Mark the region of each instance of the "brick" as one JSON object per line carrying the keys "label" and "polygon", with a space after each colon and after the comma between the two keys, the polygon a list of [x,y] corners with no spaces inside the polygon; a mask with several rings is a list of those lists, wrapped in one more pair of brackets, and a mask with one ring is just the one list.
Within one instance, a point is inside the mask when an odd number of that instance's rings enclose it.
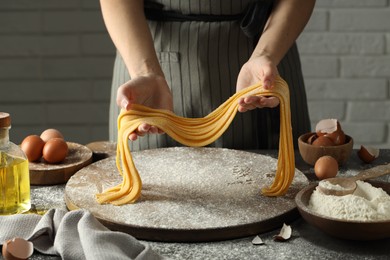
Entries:
{"label": "brick", "polygon": [[322,10],[314,9],[309,21],[308,22],[304,29],[305,33],[307,31],[326,31],[328,26],[328,13],[326,10]]}
{"label": "brick", "polygon": [[0,80],[5,79],[35,79],[40,78],[41,74],[41,61],[38,59],[22,58],[24,59],[10,59],[0,59]]}
{"label": "brick", "polygon": [[49,104],[47,107],[48,121],[58,124],[85,124],[85,125],[97,123],[108,123],[108,110],[106,104],[94,103],[93,104],[84,102],[82,103],[76,103],[72,104],[66,103],[58,104]]}
{"label": "brick", "polygon": [[95,11],[83,11],[76,10],[72,11],[47,11],[43,13],[43,28],[44,32],[58,33],[67,32],[106,32],[101,12],[97,10]]}
{"label": "brick", "polygon": [[91,96],[92,100],[108,102],[110,101],[111,89],[111,80],[101,80],[93,82],[93,86]]}
{"label": "brick", "polygon": [[0,15],[0,33],[10,33],[14,34],[19,33],[41,32],[41,16],[40,12],[2,12]]}
{"label": "brick", "polygon": [[9,35],[7,36],[0,36],[0,56],[9,57],[27,56],[31,57],[36,56],[64,55],[75,55],[80,53],[79,39],[78,36],[59,35],[53,36],[29,35]]}
{"label": "brick", "polygon": [[99,34],[87,34],[82,36],[81,39],[81,44],[82,52],[85,54],[92,55],[94,54],[99,55],[103,54],[104,55],[114,55],[116,51],[116,49],[111,39],[107,33],[101,33]]}
{"label": "brick", "polygon": [[80,0],[65,0],[67,1],[59,0],[32,0],[34,1],[28,0],[2,0],[0,3],[0,10],[32,10],[37,9],[35,10],[46,9],[54,8],[57,9],[61,9],[78,8],[80,5]]}
{"label": "brick", "polygon": [[379,100],[383,100],[387,99],[388,88],[386,79],[369,79],[306,79],[305,84],[307,96],[309,100],[373,100],[371,99]]}
{"label": "brick", "polygon": [[341,57],[341,75],[344,77],[389,77],[390,73],[390,56],[355,56],[351,57]]}
{"label": "brick", "polygon": [[112,76],[112,70],[114,61],[113,57],[81,57],[77,58],[51,58],[43,59],[43,76],[48,79],[71,79],[90,78],[88,77],[97,78],[106,78]]}
{"label": "brick", "polygon": [[81,81],[62,80],[58,81],[18,81],[0,82],[0,87],[5,94],[0,96],[0,102],[5,103],[42,102],[65,101],[79,101],[88,100],[91,95],[91,83],[88,81]]}
{"label": "brick", "polygon": [[351,121],[373,122],[379,121],[388,122],[390,118],[390,101],[377,101],[373,100],[369,102],[355,101],[349,102],[347,112],[348,119]]}
{"label": "brick", "polygon": [[91,137],[90,130],[88,126],[84,125],[67,125],[55,124],[50,122],[46,122],[45,124],[26,126],[21,126],[17,125],[12,127],[10,138],[12,138],[12,142],[19,143],[28,135],[33,134],[41,135],[42,131],[48,128],[54,128],[59,130],[64,136],[67,141],[72,142],[83,144],[87,142]]}
{"label": "brick", "polygon": [[390,31],[390,8],[385,9],[359,9],[349,10],[345,9],[341,10],[332,10],[330,13],[330,31],[368,31],[373,32]]}
{"label": "brick", "polygon": [[363,0],[317,0],[316,3],[316,7],[328,7],[332,8],[343,7],[349,8],[358,7],[383,7],[387,6],[387,0],[369,0],[371,1]]}
{"label": "brick", "polygon": [[68,125],[59,125],[59,127],[58,127],[66,138],[69,141],[81,144],[87,144],[88,141],[91,135],[90,130],[88,125],[72,125],[66,124]]}
{"label": "brick", "polygon": [[338,62],[337,57],[317,56],[312,56],[302,55],[301,60],[303,73],[305,77],[334,77],[338,76],[339,70],[339,66]]}
{"label": "brick", "polygon": [[96,141],[105,141],[109,140],[109,129],[108,124],[104,125],[91,127],[90,132],[91,132],[90,136],[88,136],[84,142],[85,144]]}
{"label": "brick", "polygon": [[326,118],[335,118],[341,121],[345,118],[345,103],[341,101],[310,101],[312,100],[308,101],[308,105],[310,118],[311,121],[316,123],[320,120]]}
{"label": "brick", "polygon": [[81,0],[81,4],[83,8],[88,9],[99,9],[100,11],[100,1],[92,0]]}
{"label": "brick", "polygon": [[20,144],[24,138],[28,135],[41,133],[44,129],[51,128],[56,128],[62,132],[67,141],[81,144],[85,145],[92,142],[97,141],[103,141],[108,140],[108,125],[99,125],[90,127],[88,126],[80,126],[82,125],[71,126],[57,125],[48,123],[43,128],[41,125],[37,126],[13,126],[10,133],[10,140],[16,144]]}
{"label": "brick", "polygon": [[360,147],[360,145],[368,145],[366,144],[374,145],[379,144],[385,142],[387,133],[387,128],[385,123],[379,122],[343,122],[342,126],[344,130],[344,132],[351,136],[354,140],[354,145]]}
{"label": "brick", "polygon": [[390,34],[386,34],[386,53],[389,54],[390,54]]}
{"label": "brick", "polygon": [[298,39],[298,45],[301,54],[380,54],[384,53],[386,48],[385,37],[379,33],[341,33],[323,32],[319,33],[315,32],[308,32],[301,35]]}
{"label": "brick", "polygon": [[30,104],[0,104],[0,111],[2,111],[10,113],[12,120],[12,127],[19,125],[36,125],[43,124],[45,121],[46,107],[43,105],[34,103]]}

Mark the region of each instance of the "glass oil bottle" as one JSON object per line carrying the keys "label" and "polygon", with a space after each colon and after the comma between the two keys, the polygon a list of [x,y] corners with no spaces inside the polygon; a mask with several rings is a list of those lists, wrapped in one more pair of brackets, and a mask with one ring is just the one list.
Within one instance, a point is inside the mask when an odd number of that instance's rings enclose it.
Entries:
{"label": "glass oil bottle", "polygon": [[11,121],[9,113],[0,112],[0,215],[7,215],[21,213],[28,211],[31,207],[30,196],[30,191],[29,168],[28,161],[23,151],[15,144],[9,141],[9,130],[11,126]]}

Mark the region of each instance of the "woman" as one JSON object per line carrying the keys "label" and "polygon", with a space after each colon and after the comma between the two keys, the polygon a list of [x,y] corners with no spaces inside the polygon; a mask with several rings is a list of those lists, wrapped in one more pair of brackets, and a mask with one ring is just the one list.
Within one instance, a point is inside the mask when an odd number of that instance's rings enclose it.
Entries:
{"label": "woman", "polygon": [[[288,82],[290,89],[293,134],[295,145],[299,135],[310,130],[310,124],[304,86],[298,53],[295,42],[309,19],[314,6],[314,0],[277,0],[273,1],[227,0],[196,0],[192,1],[168,0],[145,1],[141,0],[101,0],[102,13],[109,33],[118,51],[114,68],[110,114],[110,140],[116,141],[116,121],[120,108],[129,109],[134,102],[154,108],[172,110],[178,115],[186,117],[202,117],[210,113],[237,91],[261,81],[266,88],[272,88],[274,78],[279,74]],[[242,149],[274,149],[278,147],[279,133],[279,99],[272,97],[262,97],[250,96],[239,100],[239,112],[230,127],[213,145],[219,147]],[[158,134],[161,130],[143,123],[131,136],[131,150],[137,150],[178,145],[170,136]],[[266,21],[265,26],[260,23]]]}

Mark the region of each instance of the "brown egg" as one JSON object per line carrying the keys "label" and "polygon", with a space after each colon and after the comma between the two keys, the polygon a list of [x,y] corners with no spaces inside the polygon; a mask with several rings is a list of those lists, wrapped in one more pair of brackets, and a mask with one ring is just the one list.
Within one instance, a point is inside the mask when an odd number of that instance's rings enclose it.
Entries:
{"label": "brown egg", "polygon": [[60,131],[56,129],[50,128],[51,129],[46,129],[46,130],[42,132],[40,136],[43,141],[46,142],[49,140],[53,138],[60,138],[65,139]]}
{"label": "brown egg", "polygon": [[332,140],[335,145],[340,145],[345,144],[346,136],[345,138],[345,134],[342,130],[338,130],[334,132],[333,133],[324,135],[324,136],[328,137]]}
{"label": "brown egg", "polygon": [[324,136],[318,136],[312,143],[312,145],[317,146],[334,146],[334,142],[329,137],[322,135]]}
{"label": "brown egg", "polygon": [[33,243],[22,238],[14,238],[9,240],[8,240],[3,244],[2,253],[4,260],[18,260],[27,259],[32,255],[34,250]]}
{"label": "brown egg", "polygon": [[314,168],[315,173],[318,179],[322,180],[323,179],[331,178],[336,176],[338,172],[338,163],[336,159],[331,156],[326,155],[319,158],[316,162]]}
{"label": "brown egg", "polygon": [[39,136],[35,135],[29,135],[23,140],[21,144],[21,148],[26,155],[29,161],[32,162],[39,160],[41,158],[43,149],[45,143],[44,142]]}
{"label": "brown egg", "polygon": [[64,139],[58,138],[53,138],[49,140],[48,140],[44,146],[43,149],[43,157],[46,162],[52,164],[59,163],[63,161],[66,157],[68,153],[68,146]]}

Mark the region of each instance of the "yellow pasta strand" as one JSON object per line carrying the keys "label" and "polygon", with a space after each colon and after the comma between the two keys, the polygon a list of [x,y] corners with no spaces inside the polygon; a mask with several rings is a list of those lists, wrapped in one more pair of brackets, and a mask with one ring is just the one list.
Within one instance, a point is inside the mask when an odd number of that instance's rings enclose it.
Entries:
{"label": "yellow pasta strand", "polygon": [[123,178],[123,182],[116,186],[108,189],[101,193],[96,195],[98,203],[111,203],[115,205],[120,205],[134,202],[140,197],[142,186],[142,181],[136,168],[133,161],[128,144],[128,139],[130,134],[137,129],[140,124],[145,123],[158,127],[177,141],[184,145],[196,147],[205,146],[213,142],[221,136],[229,126],[236,114],[238,107],[238,99],[249,95],[266,96],[274,96],[280,99],[280,133],[278,159],[277,168],[272,186],[262,189],[263,194],[269,196],[278,196],[286,193],[293,179],[295,171],[294,150],[292,136],[289,91],[287,83],[281,78],[277,76],[273,88],[269,90],[263,88],[260,83],[241,90],[232,96],[215,110],[205,117],[201,118],[186,118],[178,116],[169,111],[154,109],[140,105],[134,104],[131,110],[127,111],[122,110],[118,118],[118,137],[116,163],[118,169]]}

